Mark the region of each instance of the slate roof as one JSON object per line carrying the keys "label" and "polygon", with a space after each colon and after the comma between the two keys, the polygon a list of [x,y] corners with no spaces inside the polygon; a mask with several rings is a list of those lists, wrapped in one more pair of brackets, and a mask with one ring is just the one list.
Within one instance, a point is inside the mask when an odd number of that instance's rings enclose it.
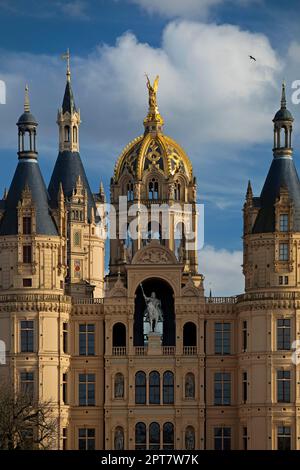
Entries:
{"label": "slate roof", "polygon": [[71,114],[75,111],[76,111],[76,107],[73,93],[72,88],[70,81],[67,81],[65,91],[63,100],[62,109],[63,113],[68,112]]}
{"label": "slate roof", "polygon": [[294,213],[293,221],[294,220],[293,232],[294,231],[300,232],[300,183],[293,159],[289,157],[278,157],[273,159],[272,163],[260,196],[260,207],[253,229],[253,233],[258,233],[275,232],[275,211],[274,204],[279,196],[280,188],[284,187],[288,189],[290,199],[293,201]]}
{"label": "slate roof", "polygon": [[51,215],[49,207],[49,198],[45,184],[38,163],[33,159],[20,159],[19,161],[4,204],[5,213],[0,226],[0,235],[15,235],[18,233],[17,218],[17,205],[21,198],[22,192],[26,185],[30,188],[34,205],[36,210],[36,233],[43,235],[58,235],[57,229],[54,221]]}
{"label": "slate roof", "polygon": [[48,189],[52,207],[56,207],[60,183],[62,183],[63,191],[66,198],[72,196],[72,192],[75,187],[78,176],[80,176],[83,186],[87,190],[88,204],[88,215],[90,219],[91,208],[95,208],[95,203],[86,175],[79,152],[63,151],[64,152],[59,152],[51,178]]}

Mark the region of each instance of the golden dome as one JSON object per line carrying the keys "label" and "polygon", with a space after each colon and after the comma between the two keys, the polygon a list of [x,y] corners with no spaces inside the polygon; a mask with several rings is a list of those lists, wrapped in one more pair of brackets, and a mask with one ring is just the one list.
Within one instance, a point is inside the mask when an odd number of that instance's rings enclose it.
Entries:
{"label": "golden dome", "polygon": [[187,155],[182,148],[176,141],[162,133],[163,119],[159,113],[156,98],[159,77],[156,77],[154,84],[152,86],[147,76],[147,85],[149,92],[149,109],[148,114],[144,121],[145,133],[135,139],[126,146],[120,156],[116,164],[114,174],[114,182],[117,183],[123,174],[130,174],[134,180],[141,180],[145,172],[154,168],[160,170],[167,177],[172,177],[179,173],[183,173],[190,182],[192,178],[192,165]]}

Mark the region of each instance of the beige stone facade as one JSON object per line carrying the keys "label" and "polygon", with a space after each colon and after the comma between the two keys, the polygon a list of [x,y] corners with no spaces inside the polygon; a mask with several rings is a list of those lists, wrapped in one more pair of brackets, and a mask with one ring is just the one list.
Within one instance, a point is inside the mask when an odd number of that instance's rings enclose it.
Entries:
{"label": "beige stone facade", "polygon": [[[204,295],[203,277],[197,270],[201,264],[201,251],[187,249],[181,209],[189,203],[193,230],[197,233],[196,182],[190,160],[178,144],[164,134],[156,100],[157,86],[149,84],[149,113],[144,122],[146,132],[127,146],[117,162],[111,184],[111,202],[117,213],[117,238],[110,240],[109,274],[104,276],[105,243],[96,212],[89,207],[88,190],[79,173],[72,193],[66,197],[62,183],[57,194],[57,206],[50,209],[57,228],[57,235],[38,234],[36,226],[36,207],[28,187],[24,188],[17,207],[18,229],[15,235],[0,235],[0,339],[6,343],[6,365],[0,365],[0,380],[9,378],[18,388],[30,381],[32,392],[38,399],[52,399],[58,423],[57,449],[257,449],[300,448],[300,408],[299,369],[292,361],[291,342],[300,338],[300,305],[298,249],[300,236],[294,225],[296,214],[294,195],[286,185],[281,186],[274,207],[275,229],[262,232],[254,228],[263,207],[263,199],[254,198],[249,185],[244,208],[244,257],[245,293],[235,297],[221,298]],[[145,207],[148,216],[154,203],[171,205],[167,229],[160,213],[155,226],[145,225],[138,211],[137,238],[120,235],[122,211],[118,205],[120,196],[125,196],[130,223],[134,218],[130,211],[133,204]],[[60,152],[78,152],[80,113],[67,103],[58,113]],[[141,285],[147,298],[153,291],[161,302],[163,321],[155,322],[160,331],[144,333],[147,326],[144,315],[146,307]],[[280,144],[275,140],[286,121],[282,118],[275,122],[274,158],[292,158],[290,138]],[[94,198],[102,219],[104,197],[102,188]],[[30,247],[30,263],[26,257],[25,245]],[[181,231],[181,241],[176,238],[176,231]],[[25,226],[30,218],[30,230]]]}

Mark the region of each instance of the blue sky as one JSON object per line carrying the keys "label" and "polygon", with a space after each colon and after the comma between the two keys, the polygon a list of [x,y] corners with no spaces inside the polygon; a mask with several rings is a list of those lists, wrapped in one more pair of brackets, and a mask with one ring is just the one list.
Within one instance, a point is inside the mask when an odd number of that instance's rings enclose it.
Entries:
{"label": "blue sky", "polygon": [[[39,121],[38,136],[39,160],[47,184],[57,155],[57,135],[56,114],[62,100],[65,82],[65,65],[59,57],[69,46],[72,56],[72,80],[76,101],[81,110],[82,122],[80,132],[81,154],[93,191],[97,189],[102,178],[107,191],[114,164],[123,147],[143,131],[142,121],[147,111],[147,101],[144,72],[154,76],[160,73],[159,105],[165,120],[165,132],[179,141],[191,158],[198,181],[199,202],[205,202],[205,249],[200,254],[199,269],[206,274],[207,286],[212,286],[214,294],[232,294],[242,289],[241,263],[242,207],[248,179],[252,181],[254,192],[258,196],[272,158],[272,118],[278,108],[281,82],[284,77],[287,83],[289,107],[296,119],[294,137],[295,160],[299,168],[300,126],[300,108],[290,102],[292,80],[300,79],[300,5],[298,1],[256,0],[69,0],[0,0],[0,79],[5,80],[7,88],[7,104],[0,106],[0,158],[1,162],[0,191],[9,185],[17,162],[16,152],[17,134],[15,123],[22,110],[24,84],[29,83],[32,110]],[[248,54],[256,55],[257,63],[250,62]]]}

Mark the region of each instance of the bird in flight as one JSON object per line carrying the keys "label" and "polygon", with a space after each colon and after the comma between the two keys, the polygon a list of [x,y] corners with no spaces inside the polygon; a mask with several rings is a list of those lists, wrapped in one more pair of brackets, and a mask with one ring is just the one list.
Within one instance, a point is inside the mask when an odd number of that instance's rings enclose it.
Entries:
{"label": "bird in flight", "polygon": [[254,61],[256,61],[256,58],[251,55],[249,55],[249,58]]}

